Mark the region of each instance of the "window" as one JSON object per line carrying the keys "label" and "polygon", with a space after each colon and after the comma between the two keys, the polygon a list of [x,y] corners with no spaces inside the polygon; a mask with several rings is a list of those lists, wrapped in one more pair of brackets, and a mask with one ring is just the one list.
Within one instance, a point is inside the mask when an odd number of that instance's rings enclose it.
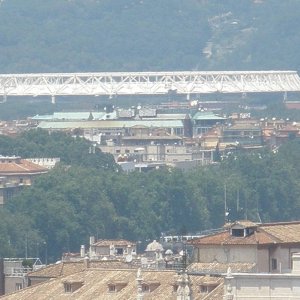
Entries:
{"label": "window", "polygon": [[116,292],[116,286],[114,285],[109,285],[108,288],[109,288],[109,292],[111,293]]}
{"label": "window", "polygon": [[77,290],[83,286],[83,282],[81,281],[77,281],[79,282],[66,282],[62,283],[64,284],[64,289],[65,293],[72,293]]}
{"label": "window", "polygon": [[123,248],[116,248],[116,250],[115,250],[117,255],[123,255]]}
{"label": "window", "polygon": [[272,270],[277,270],[277,259],[272,258],[271,262],[271,266]]}
{"label": "window", "polygon": [[126,149],[125,148],[125,153],[130,153],[130,150]]}
{"label": "window", "polygon": [[142,291],[145,292],[150,292],[150,290],[149,285],[143,285],[142,287]]}
{"label": "window", "polygon": [[15,290],[19,290],[23,288],[22,283],[16,283]]}
{"label": "window", "polygon": [[70,283],[64,283],[64,289],[65,293],[71,293],[72,291],[72,287]]}
{"label": "window", "polygon": [[200,293],[208,293],[208,287],[203,285],[201,285],[200,288]]}
{"label": "window", "polygon": [[250,234],[254,233],[254,229],[252,228],[246,228],[246,235],[252,235]]}
{"label": "window", "polygon": [[111,293],[116,293],[120,291],[125,287],[127,286],[128,282],[120,281],[116,281],[118,282],[112,282],[108,283],[108,292]]}
{"label": "window", "polygon": [[120,153],[120,150],[118,149],[117,148],[116,153]]}
{"label": "window", "polygon": [[244,229],[232,229],[232,236],[239,237],[244,237]]}

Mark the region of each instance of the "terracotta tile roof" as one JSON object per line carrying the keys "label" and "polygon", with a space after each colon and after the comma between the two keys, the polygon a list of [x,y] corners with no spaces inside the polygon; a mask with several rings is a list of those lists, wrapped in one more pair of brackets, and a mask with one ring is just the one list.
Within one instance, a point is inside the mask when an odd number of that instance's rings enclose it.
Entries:
{"label": "terracotta tile roof", "polygon": [[45,267],[32,272],[28,272],[28,277],[37,277],[52,278],[56,278],[60,276],[64,276],[68,275],[84,270],[84,265],[83,261],[79,261],[77,262],[63,262],[56,264],[49,265]]}
{"label": "terracotta tile roof", "polygon": [[[93,269],[88,269],[78,273],[61,278],[52,279],[18,291],[9,295],[4,296],[0,298],[10,300],[27,300],[36,299],[40,300],[57,299],[100,300],[135,300],[137,297],[137,285],[136,280],[137,270],[115,270]],[[172,300],[176,299],[176,294],[173,287],[177,285],[178,274],[174,271],[148,271],[142,271],[142,276],[144,284],[156,284],[155,289],[149,293],[144,292],[144,300],[155,300],[159,299],[168,300]],[[199,286],[205,284],[215,284],[217,286],[223,283],[223,279],[219,277],[199,276],[190,275],[192,294],[194,300],[210,299],[221,300],[222,298],[217,298],[216,295],[219,294],[219,290],[212,294],[216,298],[207,298],[208,294],[201,294],[199,291]],[[64,283],[83,283],[76,291],[70,293],[64,292]],[[108,286],[113,283],[117,284],[121,282],[126,284],[122,289],[117,292],[109,292]]]}
{"label": "terracotta tile roof", "polygon": [[[55,264],[49,265],[43,268],[28,273],[29,278],[35,277],[50,278],[57,278],[57,277],[70,275],[84,270],[85,268],[83,259],[80,261],[72,261],[62,262]],[[116,269],[126,269],[131,268],[131,265],[121,261],[113,260],[102,261],[98,260],[97,261],[89,260],[89,268]]]}
{"label": "terracotta tile roof", "polygon": [[223,232],[198,238],[187,243],[189,243],[196,246],[199,245],[262,245],[275,244],[296,243],[300,243],[300,222],[284,222],[282,223],[258,224],[253,234],[251,234],[245,237],[240,237],[232,236],[229,229]]}
{"label": "terracotta tile roof", "polygon": [[136,266],[134,266],[131,264],[124,262],[116,260],[109,260],[105,261],[99,260],[94,260],[96,261],[91,260],[89,264],[90,269],[91,268],[95,268],[112,269],[123,269],[136,268]]}
{"label": "terracotta tile roof", "polygon": [[119,246],[129,246],[127,245],[133,246],[137,244],[126,240],[118,239],[120,240],[98,240],[92,245],[95,246],[108,246],[112,245]]}
{"label": "terracotta tile roof", "polygon": [[224,298],[224,282],[223,282],[217,286],[214,290],[201,300],[223,300]]}
{"label": "terracotta tile roof", "polygon": [[260,229],[279,240],[278,241],[278,242],[283,243],[300,243],[300,222],[285,222],[281,223],[277,223],[263,224],[260,227]]}
{"label": "terracotta tile roof", "polygon": [[213,274],[217,274],[226,273],[229,267],[231,268],[232,272],[240,272],[238,273],[245,272],[251,272],[255,270],[256,264],[254,263],[243,263],[239,262],[233,263],[218,263],[220,262],[204,263],[196,262],[189,265],[188,270],[190,272],[202,273]]}
{"label": "terracotta tile roof", "polygon": [[263,232],[255,232],[252,234],[248,236],[244,237],[236,237],[231,235],[229,230],[224,232],[223,232],[212,235],[202,237],[195,239],[190,242],[190,244],[197,245],[250,245],[265,244],[269,244],[273,243],[277,241],[268,234]]}
{"label": "terracotta tile roof", "polygon": [[30,174],[43,173],[47,173],[49,170],[46,168],[31,162],[24,159],[22,159],[18,162],[13,161],[11,162],[0,162],[0,173],[1,175],[20,174]]}

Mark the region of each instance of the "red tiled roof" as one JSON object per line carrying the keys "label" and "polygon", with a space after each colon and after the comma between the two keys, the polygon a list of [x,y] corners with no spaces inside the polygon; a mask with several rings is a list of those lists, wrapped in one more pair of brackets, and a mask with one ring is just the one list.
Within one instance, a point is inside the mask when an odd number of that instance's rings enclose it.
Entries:
{"label": "red tiled roof", "polygon": [[6,175],[21,174],[44,173],[48,172],[48,169],[46,168],[31,162],[24,159],[22,159],[18,162],[17,161],[7,162],[0,162],[0,175]]}
{"label": "red tiled roof", "polygon": [[229,230],[224,232],[223,232],[212,235],[201,237],[192,241],[191,240],[191,244],[196,245],[249,245],[266,244],[270,244],[276,242],[278,241],[274,239],[273,240],[271,236],[266,233],[262,232],[255,232],[245,237],[239,237],[233,236],[231,235]]}
{"label": "red tiled roof", "polygon": [[135,243],[125,240],[119,239],[121,240],[99,240],[94,243],[93,246],[108,246],[112,245],[117,246],[128,246],[128,245],[132,246],[136,245]]}
{"label": "red tiled roof", "polygon": [[265,232],[277,239],[282,243],[295,243],[300,242],[300,222],[296,221],[298,222],[288,222],[278,223],[262,224],[261,229]]}
{"label": "red tiled roof", "polygon": [[280,223],[264,224],[258,225],[258,228],[251,234],[245,237],[237,237],[231,235],[229,230],[211,235],[198,238],[193,240],[189,243],[193,245],[259,245],[277,244],[296,243],[300,243],[300,222],[288,222],[284,223]]}
{"label": "red tiled roof", "polygon": [[201,262],[197,262],[191,263],[188,267],[188,271],[190,272],[207,273],[205,274],[214,273],[226,273],[229,267],[230,267],[232,272],[240,272],[238,273],[244,272],[248,272],[246,273],[252,272],[255,270],[256,264],[254,263],[236,262],[226,263],[222,263],[214,261],[214,262],[207,263]]}
{"label": "red tiled roof", "polygon": [[[80,299],[89,300],[100,299],[133,300],[137,299],[137,285],[136,281],[137,273],[137,269],[124,269],[120,270],[116,269],[86,269],[70,275],[49,280],[42,282],[7,295],[1,296],[1,299],[17,300],[40,299],[38,300],[59,299]],[[150,292],[144,294],[144,299],[153,300],[159,299],[168,300],[172,300],[176,299],[176,292],[174,292],[174,286],[178,285],[178,281],[179,275],[174,270],[142,270],[142,276],[144,284],[157,284],[156,288]],[[190,286],[194,300],[212,299],[217,300],[223,299],[223,278],[210,276],[189,275],[191,285]],[[84,283],[81,287],[72,293],[65,292],[63,283]],[[201,285],[214,285],[215,289],[210,294],[202,294],[198,292]],[[122,289],[117,292],[113,293],[109,291],[108,285],[113,283],[117,284],[119,283],[126,284]]]}

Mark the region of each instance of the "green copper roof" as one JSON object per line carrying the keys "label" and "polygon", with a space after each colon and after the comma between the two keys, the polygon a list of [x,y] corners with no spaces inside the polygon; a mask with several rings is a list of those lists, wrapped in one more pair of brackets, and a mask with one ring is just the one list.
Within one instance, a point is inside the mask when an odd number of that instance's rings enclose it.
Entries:
{"label": "green copper roof", "polygon": [[216,115],[214,113],[210,111],[199,111],[191,118],[194,120],[226,120],[226,118]]}

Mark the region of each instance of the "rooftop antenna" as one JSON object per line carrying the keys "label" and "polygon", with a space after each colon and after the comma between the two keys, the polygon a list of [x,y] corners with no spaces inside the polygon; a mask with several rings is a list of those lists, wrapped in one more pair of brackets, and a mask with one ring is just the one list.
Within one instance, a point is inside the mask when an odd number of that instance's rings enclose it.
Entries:
{"label": "rooftop antenna", "polygon": [[228,217],[229,213],[227,207],[227,197],[226,182],[224,185],[224,221],[225,221],[224,223],[226,224],[228,220]]}
{"label": "rooftop antenna", "polygon": [[240,210],[240,205],[239,192],[239,187],[237,190],[237,210],[238,214]]}
{"label": "rooftop antenna", "polygon": [[248,220],[248,204],[247,197],[245,197],[245,220]]}

